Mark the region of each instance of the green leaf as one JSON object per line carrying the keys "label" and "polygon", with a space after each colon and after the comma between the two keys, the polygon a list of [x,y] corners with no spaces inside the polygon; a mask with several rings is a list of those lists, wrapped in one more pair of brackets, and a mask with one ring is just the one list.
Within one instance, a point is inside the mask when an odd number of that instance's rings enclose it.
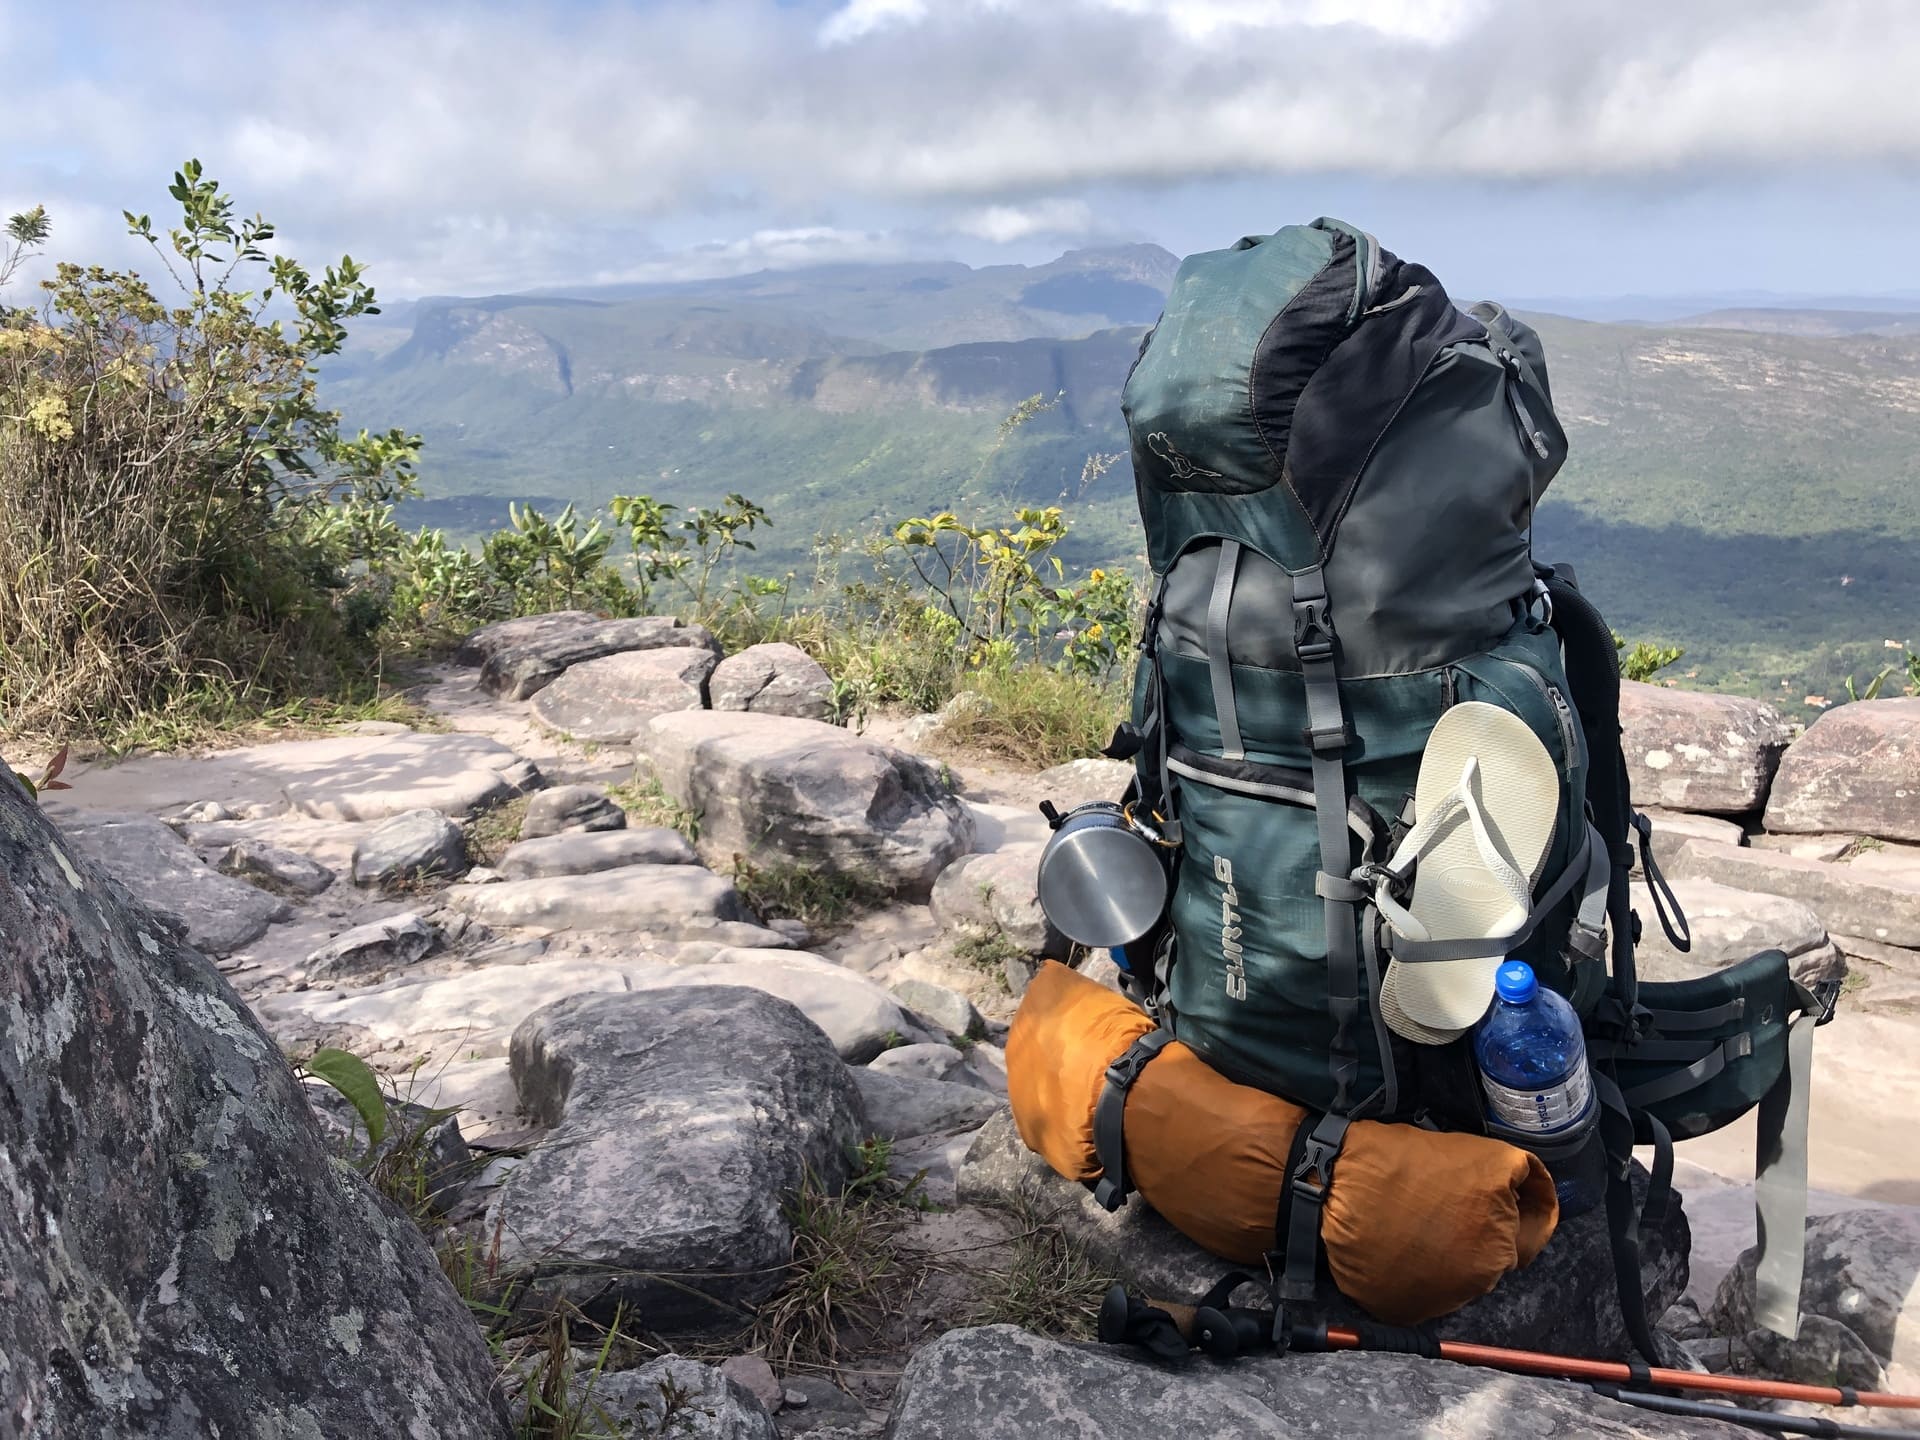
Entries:
{"label": "green leaf", "polygon": [[384,1137],[387,1115],[377,1076],[363,1060],[347,1051],[324,1046],[306,1061],[304,1069],[333,1087],[351,1103],[367,1128],[370,1146],[377,1146]]}

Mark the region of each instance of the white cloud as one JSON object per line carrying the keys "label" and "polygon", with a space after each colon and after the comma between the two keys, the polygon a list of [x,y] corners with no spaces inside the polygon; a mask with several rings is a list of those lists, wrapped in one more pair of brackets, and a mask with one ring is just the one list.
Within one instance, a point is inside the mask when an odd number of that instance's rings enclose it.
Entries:
{"label": "white cloud", "polygon": [[846,4],[832,15],[822,26],[820,32],[821,43],[829,45],[849,43],[876,31],[890,26],[915,23],[926,18],[928,11],[926,0],[847,0]]}
{"label": "white cloud", "polygon": [[1853,165],[1920,167],[1920,31],[1911,0],[1134,0],[862,0],[783,7],[768,0],[667,0],[641,8],[423,6],[402,0],[296,9],[202,5],[184,29],[167,7],[101,3],[93,31],[106,49],[78,66],[52,6],[0,0],[8,84],[0,88],[0,191],[46,199],[58,221],[78,208],[164,210],[164,181],[189,153],[230,186],[242,211],[262,210],[321,250],[350,248],[395,287],[526,283],[650,263],[649,226],[701,217],[706,233],[772,231],[848,229],[847,214],[933,229],[958,212],[960,232],[999,243],[1100,228],[1084,196],[1216,177],[1354,175],[1518,181],[1781,174]]}
{"label": "white cloud", "polygon": [[969,210],[957,217],[951,227],[954,233],[999,244],[1006,244],[1038,236],[1070,237],[1084,235],[1094,227],[1093,211],[1086,201],[1051,199],[1023,206],[995,205]]}

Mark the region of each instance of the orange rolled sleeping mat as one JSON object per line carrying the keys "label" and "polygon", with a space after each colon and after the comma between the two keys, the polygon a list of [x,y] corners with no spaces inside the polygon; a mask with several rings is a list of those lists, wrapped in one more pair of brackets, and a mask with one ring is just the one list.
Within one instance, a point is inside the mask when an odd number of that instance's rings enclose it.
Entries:
{"label": "orange rolled sleeping mat", "polygon": [[[1527,1152],[1482,1136],[1428,1131],[1411,1125],[1359,1120],[1349,1128],[1323,1209],[1321,1240],[1339,1291],[1386,1324],[1411,1325],[1443,1315],[1492,1290],[1505,1274],[1531,1262],[1551,1237],[1558,1215],[1553,1183],[1542,1161]],[[1308,1112],[1277,1096],[1227,1080],[1176,1040],[1145,1066],[1129,1091],[1123,1115],[1128,1176],[1142,1199],[1186,1236],[1227,1261],[1256,1266],[1272,1251],[1287,1158],[1295,1132]],[[1093,1138],[1093,1116],[1110,1065],[1155,1023],[1131,1001],[1056,962],[1047,963],[1026,992],[1010,1032],[1005,1055],[1013,1115],[1023,1142],[1068,1180],[1093,1181],[1103,1174]]]}

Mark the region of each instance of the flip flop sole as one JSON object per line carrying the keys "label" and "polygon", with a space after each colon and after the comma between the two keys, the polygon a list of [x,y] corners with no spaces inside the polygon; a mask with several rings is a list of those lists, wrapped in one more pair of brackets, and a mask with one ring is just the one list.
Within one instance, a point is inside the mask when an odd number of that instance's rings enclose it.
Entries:
{"label": "flip flop sole", "polygon": [[[1477,761],[1475,791],[1488,829],[1498,848],[1531,883],[1536,881],[1558,824],[1559,774],[1550,754],[1528,725],[1513,713],[1484,702],[1470,701],[1450,707],[1436,724],[1423,755],[1415,793],[1415,816],[1431,813],[1458,784],[1469,757]],[[1478,939],[1513,932],[1525,914],[1482,860],[1469,818],[1463,809],[1443,826],[1416,868],[1410,910],[1435,940]],[[1425,1044],[1452,1038],[1485,1014],[1502,955],[1484,959],[1388,965],[1380,1000],[1387,1023],[1405,1036]]]}

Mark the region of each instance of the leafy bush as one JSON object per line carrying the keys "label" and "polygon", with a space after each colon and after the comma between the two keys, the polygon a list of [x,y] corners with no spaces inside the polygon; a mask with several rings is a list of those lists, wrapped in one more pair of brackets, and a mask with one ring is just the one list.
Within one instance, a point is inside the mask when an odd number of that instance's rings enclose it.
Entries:
{"label": "leafy bush", "polygon": [[[266,253],[274,228],[263,219],[235,220],[231,201],[189,160],[170,186],[181,220],[161,238],[147,215],[126,214],[129,231],[151,245],[175,292],[169,303],[136,273],[60,263],[40,309],[0,310],[0,569],[11,582],[0,594],[0,712],[18,732],[110,724],[175,703],[199,684],[220,681],[270,698],[330,692],[361,674],[363,617],[350,605],[351,529],[334,516],[385,504],[410,490],[419,438],[396,431],[348,436],[316,399],[315,361],[340,350],[349,318],[378,312],[360,266],[347,256],[316,277],[288,256]],[[49,238],[51,224],[40,209],[11,217],[0,281]]]}

